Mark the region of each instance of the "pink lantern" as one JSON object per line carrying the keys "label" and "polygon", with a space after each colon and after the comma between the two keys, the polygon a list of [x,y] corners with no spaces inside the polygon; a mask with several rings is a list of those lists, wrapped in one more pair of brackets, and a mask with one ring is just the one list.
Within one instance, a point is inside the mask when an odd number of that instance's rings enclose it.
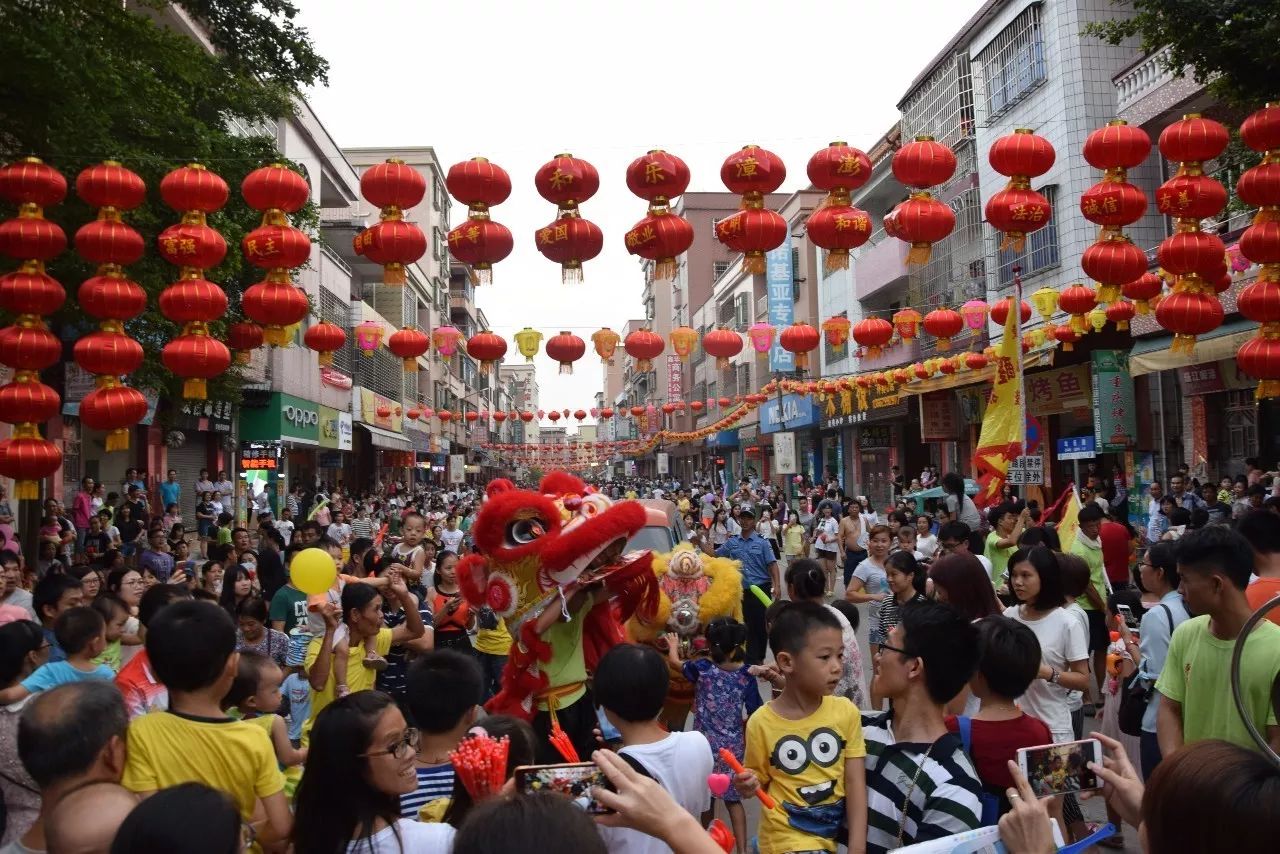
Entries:
{"label": "pink lantern", "polygon": [[381,344],[384,333],[384,327],[375,321],[370,320],[363,322],[356,327],[355,334],[357,346],[365,357],[371,357]]}
{"label": "pink lantern", "polygon": [[591,407],[589,411],[591,417],[598,417],[599,413],[599,409],[595,407]]}
{"label": "pink lantern", "polygon": [[437,352],[448,362],[451,357],[457,350],[458,344],[463,338],[462,333],[453,326],[438,326],[432,333],[432,343]]}
{"label": "pink lantern", "polygon": [[747,333],[753,348],[758,353],[765,353],[769,351],[773,344],[776,331],[775,327],[765,322],[757,322],[750,326]]}
{"label": "pink lantern", "polygon": [[968,301],[962,305],[960,312],[968,328],[972,330],[979,330],[985,328],[989,309],[988,305],[984,300],[974,299]]}

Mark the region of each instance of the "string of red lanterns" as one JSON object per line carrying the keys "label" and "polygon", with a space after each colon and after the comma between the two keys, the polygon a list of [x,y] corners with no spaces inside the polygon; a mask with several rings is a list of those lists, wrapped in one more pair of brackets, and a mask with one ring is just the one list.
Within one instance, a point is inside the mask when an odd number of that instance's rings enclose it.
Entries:
{"label": "string of red lanterns", "polygon": [[535,188],[542,197],[557,206],[557,219],[535,232],[535,244],[539,252],[555,263],[561,265],[563,283],[580,283],[583,279],[583,263],[596,257],[603,248],[603,234],[600,228],[580,214],[579,205],[593,197],[599,188],[599,175],[595,167],[586,161],[566,153],[557,155],[538,170],[534,178]]}
{"label": "string of red lanterns", "polygon": [[1260,324],[1257,335],[1242,346],[1235,357],[1241,372],[1260,380],[1256,395],[1258,399],[1280,397],[1280,105],[1269,104],[1247,117],[1241,127],[1241,137],[1247,146],[1264,154],[1262,162],[1242,174],[1237,184],[1237,194],[1244,202],[1259,208],[1252,223],[1240,237],[1240,252],[1249,260],[1262,266],[1257,280],[1243,289],[1237,300],[1237,308],[1243,316]]}
{"label": "string of red lanterns", "polygon": [[471,267],[473,280],[477,285],[490,283],[492,279],[492,267],[510,254],[514,245],[511,230],[491,218],[491,208],[505,201],[511,193],[511,183],[508,172],[481,156],[450,166],[445,181],[447,190],[454,198],[468,207],[468,219],[449,232],[447,239],[453,256]]}

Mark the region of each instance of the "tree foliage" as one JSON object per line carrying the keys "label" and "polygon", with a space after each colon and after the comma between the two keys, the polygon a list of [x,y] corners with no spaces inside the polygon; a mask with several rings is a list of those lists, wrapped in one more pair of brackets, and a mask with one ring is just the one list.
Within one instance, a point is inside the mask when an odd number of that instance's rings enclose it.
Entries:
{"label": "tree foliage", "polygon": [[1275,98],[1280,91],[1280,0],[1111,0],[1134,11],[1131,17],[1091,24],[1086,31],[1113,45],[1133,37],[1140,37],[1143,51],[1152,52],[1166,45],[1170,47],[1168,68],[1180,75],[1189,67],[1198,83],[1207,84],[1218,97],[1235,107],[1252,110]]}
{"label": "tree foliage", "polygon": [[[126,328],[145,345],[146,361],[130,382],[175,396],[181,385],[160,363],[159,350],[180,331],[155,307],[157,294],[176,279],[177,270],[156,254],[156,235],[181,217],[159,199],[158,184],[165,173],[187,162],[201,162],[228,182],[232,192],[228,205],[208,220],[226,238],[229,250],[225,262],[205,275],[225,289],[235,313],[243,289],[262,278],[261,271],[242,263],[239,247],[242,236],[260,223],[260,214],[245,206],[238,188],[248,171],[280,159],[274,132],[276,119],[293,114],[301,87],[324,81],[328,65],[312,50],[305,32],[291,23],[297,9],[287,0],[192,0],[179,4],[208,28],[217,54],[166,24],[166,4],[150,0],[133,10],[114,0],[9,0],[0,17],[0,161],[35,155],[62,171],[71,185],[82,168],[112,158],[141,174],[148,186],[147,202],[124,217],[147,240],[148,254],[126,271],[149,292],[149,309]],[[68,292],[70,300],[55,319],[71,339],[92,323],[75,304],[76,289],[94,270],[70,250],[47,267]],[[64,203],[45,212],[71,235],[96,214],[71,192]],[[238,400],[240,376],[233,370],[208,387],[212,398]],[[295,224],[314,233],[316,210],[304,210]],[[216,336],[225,331],[221,323],[213,326]]]}

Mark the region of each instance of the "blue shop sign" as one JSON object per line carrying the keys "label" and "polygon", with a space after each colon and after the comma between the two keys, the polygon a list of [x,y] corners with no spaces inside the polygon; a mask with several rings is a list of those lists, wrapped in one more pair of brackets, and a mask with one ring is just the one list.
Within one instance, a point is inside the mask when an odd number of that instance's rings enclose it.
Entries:
{"label": "blue shop sign", "polygon": [[1069,460],[1092,459],[1096,458],[1096,444],[1094,435],[1070,437],[1057,440],[1057,456],[1059,460]]}
{"label": "blue shop sign", "polygon": [[787,393],[780,398],[771,398],[760,406],[760,416],[761,432],[766,433],[810,427],[818,423],[820,416],[819,408],[809,397]]}
{"label": "blue shop sign", "polygon": [[709,447],[726,448],[735,448],[739,447],[738,431],[736,428],[731,430],[724,430],[706,438],[706,443]]}

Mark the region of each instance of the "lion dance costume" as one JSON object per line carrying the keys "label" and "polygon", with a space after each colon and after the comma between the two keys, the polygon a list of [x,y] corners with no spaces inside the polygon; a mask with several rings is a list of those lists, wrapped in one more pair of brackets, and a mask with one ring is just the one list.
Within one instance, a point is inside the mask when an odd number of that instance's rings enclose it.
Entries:
{"label": "lion dance costume", "polygon": [[[672,632],[679,635],[683,658],[689,658],[704,648],[706,627],[715,618],[726,616],[742,621],[742,588],[738,561],[709,556],[685,542],[668,554],[653,556],[653,570],[658,580],[659,604],[653,616],[638,612],[628,623],[628,634],[634,641],[651,644],[665,652],[664,633]],[[692,705],[694,687],[683,675],[681,668],[669,662],[670,686],[664,713],[666,721],[682,726]]]}
{"label": "lion dance costume", "polygon": [[553,721],[560,724],[584,760],[596,746],[593,733],[597,718],[586,680],[601,656],[625,637],[622,624],[636,614],[653,614],[657,607],[658,591],[650,551],[622,555],[626,541],[645,526],[645,512],[639,504],[627,501],[615,503],[569,474],[554,471],[543,478],[537,492],[519,489],[506,479],[496,479],[487,487],[487,497],[471,530],[478,553],[464,557],[457,569],[463,595],[473,606],[488,606],[505,619],[514,640],[503,675],[501,691],[486,704],[488,712],[514,715],[531,721],[539,736],[539,762],[561,761],[547,740]]}

